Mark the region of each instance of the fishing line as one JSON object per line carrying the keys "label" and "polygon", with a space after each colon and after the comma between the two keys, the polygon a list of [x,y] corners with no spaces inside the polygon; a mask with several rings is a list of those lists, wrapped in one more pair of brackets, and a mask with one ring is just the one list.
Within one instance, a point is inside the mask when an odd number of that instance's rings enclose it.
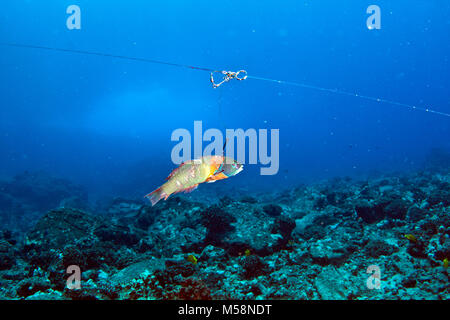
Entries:
{"label": "fishing line", "polygon": [[444,116],[450,117],[450,114],[448,113],[438,111],[427,108],[419,107],[381,98],[377,98],[373,97],[350,92],[337,89],[332,89],[321,87],[311,85],[302,83],[272,79],[253,76],[248,76],[249,79],[252,79],[266,81],[282,84],[300,87],[324,92],[354,97],[367,100],[374,102],[383,103],[408,108],[413,110],[417,110],[431,113]]}
{"label": "fishing line", "polygon": [[[4,46],[20,48],[36,49],[61,52],[106,57],[134,61],[150,63],[170,66],[202,71],[210,72],[210,80],[214,88],[217,88],[223,84],[231,80],[242,80],[251,79],[293,86],[329,93],[353,97],[362,99],[374,102],[387,104],[425,112],[443,116],[450,117],[450,113],[443,112],[431,109],[427,107],[420,107],[391,100],[364,95],[336,89],[331,89],[298,82],[287,81],[248,75],[245,70],[240,70],[236,72],[228,71],[219,71],[216,69],[201,67],[152,59],[132,57],[127,56],[110,54],[98,52],[70,49],[57,48],[42,46],[11,43],[0,43],[0,45]],[[221,74],[223,77],[219,83],[216,83],[214,76],[217,73]]]}
{"label": "fishing line", "polygon": [[215,70],[207,68],[200,67],[169,62],[151,59],[133,57],[96,52],[80,50],[72,49],[68,49],[48,47],[43,46],[31,45],[18,44],[8,43],[0,43],[0,45],[4,46],[21,48],[36,49],[61,52],[81,54],[84,55],[88,55],[106,57],[119,59],[126,60],[136,61],[149,63],[158,64],[171,66],[185,68],[210,72],[214,72]]}

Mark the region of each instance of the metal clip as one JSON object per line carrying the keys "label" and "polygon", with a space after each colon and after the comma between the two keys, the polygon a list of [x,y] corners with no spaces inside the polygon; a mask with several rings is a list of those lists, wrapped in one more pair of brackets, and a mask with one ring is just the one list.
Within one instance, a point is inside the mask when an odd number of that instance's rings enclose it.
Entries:
{"label": "metal clip", "polygon": [[[238,81],[245,80],[247,77],[247,72],[244,70],[240,70],[236,72],[228,71],[215,71],[211,72],[210,76],[210,80],[213,86],[213,88],[217,88],[218,87],[224,83],[229,81],[233,79],[240,80]],[[223,78],[221,82],[217,83],[215,83],[214,77],[214,73],[219,73],[223,74]]]}

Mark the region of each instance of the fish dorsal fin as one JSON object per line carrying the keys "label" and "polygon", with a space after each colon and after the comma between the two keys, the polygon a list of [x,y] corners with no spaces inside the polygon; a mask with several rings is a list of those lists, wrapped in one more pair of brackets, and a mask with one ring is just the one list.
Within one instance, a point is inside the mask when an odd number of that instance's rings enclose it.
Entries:
{"label": "fish dorsal fin", "polygon": [[166,178],[166,180],[169,180],[175,173],[180,167],[178,167],[173,170],[172,171]]}
{"label": "fish dorsal fin", "polygon": [[182,163],[176,168],[172,171],[166,179],[167,180],[168,180],[182,167],[187,164],[189,164],[193,162],[190,160]]}

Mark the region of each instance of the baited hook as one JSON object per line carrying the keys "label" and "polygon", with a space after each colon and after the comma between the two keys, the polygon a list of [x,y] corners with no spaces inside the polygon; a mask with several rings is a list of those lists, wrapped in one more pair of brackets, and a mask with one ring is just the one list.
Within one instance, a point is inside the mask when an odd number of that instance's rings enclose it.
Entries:
{"label": "baited hook", "polygon": [[[225,71],[215,71],[211,72],[210,76],[210,80],[213,86],[213,88],[217,88],[218,87],[224,83],[229,81],[233,79],[239,80],[243,80],[247,79],[247,72],[244,70],[240,70],[236,72],[228,71],[223,70]],[[214,77],[214,73],[219,73],[223,74],[223,78],[221,82],[217,83],[215,82]]]}

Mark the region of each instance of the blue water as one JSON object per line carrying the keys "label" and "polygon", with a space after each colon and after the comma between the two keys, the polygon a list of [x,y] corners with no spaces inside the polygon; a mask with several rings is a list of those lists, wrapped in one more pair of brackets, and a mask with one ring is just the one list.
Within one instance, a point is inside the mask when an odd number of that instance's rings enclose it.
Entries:
{"label": "blue water", "polygon": [[[0,178],[9,178],[20,172],[43,170],[53,175],[67,178],[87,187],[93,197],[97,195],[144,194],[155,189],[175,166],[171,161],[170,153],[175,143],[170,140],[171,132],[178,128],[193,130],[193,120],[202,120],[204,128],[280,129],[280,171],[274,176],[259,176],[260,165],[247,165],[242,173],[226,181],[201,187],[222,192],[220,188],[241,188],[245,190],[281,190],[298,184],[336,176],[364,176],[375,172],[407,171],[419,168],[432,148],[450,149],[450,118],[428,113],[351,97],[252,79],[228,82],[216,90],[210,86],[208,72],[97,56],[1,46],[0,51]],[[450,63],[449,58],[450,2],[441,0],[431,1],[229,1],[86,1],[15,0],[3,3],[0,12],[0,42],[27,44],[145,58],[222,70],[246,69],[249,75],[302,83],[361,94],[450,113]],[[66,8],[73,3],[81,7],[82,30],[68,30]],[[372,4],[380,5],[382,16],[380,30],[368,30],[366,8]]]}

